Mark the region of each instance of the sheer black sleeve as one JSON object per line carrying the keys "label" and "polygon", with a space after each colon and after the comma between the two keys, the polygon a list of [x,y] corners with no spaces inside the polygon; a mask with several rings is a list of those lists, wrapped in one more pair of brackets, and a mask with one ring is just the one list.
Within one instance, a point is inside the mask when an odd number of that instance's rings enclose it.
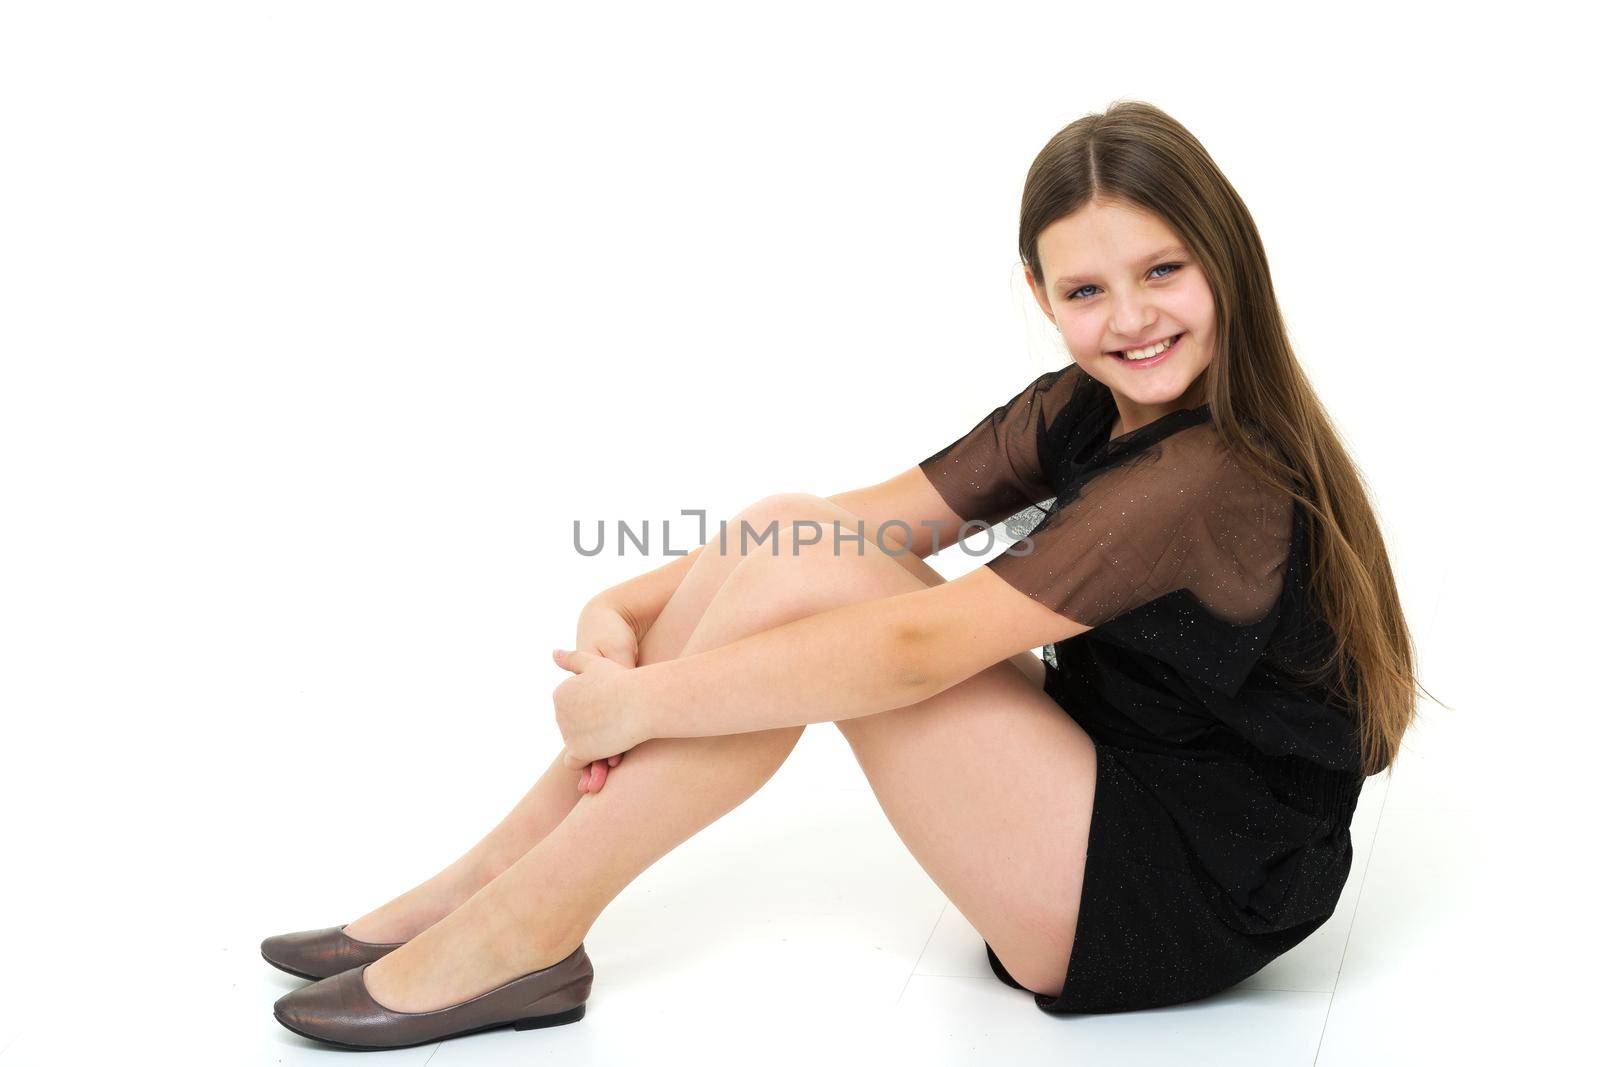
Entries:
{"label": "sheer black sleeve", "polygon": [[1055,462],[1049,444],[1051,427],[1071,397],[1084,372],[1075,363],[1041,375],[1009,401],[996,408],[960,438],[919,462],[920,468],[951,508],[963,519],[994,524],[1055,494],[1049,479]]}

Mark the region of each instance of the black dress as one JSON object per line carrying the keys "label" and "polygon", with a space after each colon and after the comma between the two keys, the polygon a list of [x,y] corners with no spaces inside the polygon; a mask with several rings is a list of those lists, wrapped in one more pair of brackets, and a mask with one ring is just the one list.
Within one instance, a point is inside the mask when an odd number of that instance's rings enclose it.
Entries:
{"label": "black dress", "polygon": [[[1331,647],[1332,635],[1310,595],[1306,522],[1296,501],[1251,477],[1223,448],[1206,406],[1178,411],[1110,440],[1118,409],[1108,388],[1073,364],[1046,374],[919,466],[957,514],[1027,535],[985,564],[1015,588],[1091,629],[1046,649],[1046,692],[1094,739],[1098,772],[1075,940],[1060,996],[1034,995],[1039,1008],[1052,1013],[1114,1012],[1174,1004],[1205,997],[1240,982],[1314,932],[1334,911],[1352,865],[1350,824],[1363,782],[1353,718],[1326,688],[1304,676]],[[986,944],[991,968],[1008,985],[1021,988]]]}

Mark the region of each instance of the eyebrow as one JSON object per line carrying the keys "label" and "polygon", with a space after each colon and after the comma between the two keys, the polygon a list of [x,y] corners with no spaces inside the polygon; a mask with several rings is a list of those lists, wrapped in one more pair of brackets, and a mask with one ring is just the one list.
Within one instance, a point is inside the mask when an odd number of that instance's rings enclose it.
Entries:
{"label": "eyebrow", "polygon": [[[1169,257],[1187,255],[1187,250],[1181,246],[1168,246],[1146,256],[1140,261],[1141,265]],[[1080,284],[1087,283],[1091,279],[1075,276],[1061,276],[1056,279],[1056,284]]]}

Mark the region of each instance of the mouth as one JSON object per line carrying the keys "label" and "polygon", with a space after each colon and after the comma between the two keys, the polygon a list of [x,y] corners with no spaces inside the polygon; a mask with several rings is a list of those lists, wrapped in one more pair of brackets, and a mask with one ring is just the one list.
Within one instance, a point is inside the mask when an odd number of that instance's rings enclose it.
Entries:
{"label": "mouth", "polygon": [[1119,360],[1132,366],[1147,367],[1163,362],[1178,347],[1187,332],[1180,332],[1155,345],[1142,349],[1131,350],[1142,353],[1150,353],[1132,357],[1125,351],[1114,351],[1109,354]]}

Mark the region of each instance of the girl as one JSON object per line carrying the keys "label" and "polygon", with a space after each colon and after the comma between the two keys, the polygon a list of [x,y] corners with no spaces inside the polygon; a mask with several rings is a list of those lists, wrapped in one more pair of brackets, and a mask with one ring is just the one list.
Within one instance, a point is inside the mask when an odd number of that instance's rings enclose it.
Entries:
{"label": "girl", "polygon": [[[1332,915],[1351,867],[1350,821],[1365,777],[1391,766],[1415,708],[1413,649],[1378,526],[1359,477],[1294,357],[1277,307],[1261,242],[1245,205],[1192,134],[1156,107],[1127,101],[1067,125],[1037,155],[1024,186],[1018,250],[1039,309],[1060,332],[1072,362],[1041,375],[955,441],[888,482],[830,497],[774,495],[736,517],[776,541],[726,538],[603,593],[585,608],[553,702],[566,748],[504,822],[443,873],[346,926],[268,938],[261,951],[276,966],[320,981],[280,998],[274,1014],[295,1032],[351,1048],[401,1047],[497,1026],[540,1027],[581,1019],[594,972],[580,942],[608,901],[655,860],[750,796],[778,769],[807,724],[833,722],[846,738],[894,828],[939,887],[983,936],[993,973],[1053,1013],[1124,1011],[1196,1000],[1236,984],[1308,936]],[[974,572],[947,583],[923,561],[942,544],[1008,518],[1027,535]]]}

